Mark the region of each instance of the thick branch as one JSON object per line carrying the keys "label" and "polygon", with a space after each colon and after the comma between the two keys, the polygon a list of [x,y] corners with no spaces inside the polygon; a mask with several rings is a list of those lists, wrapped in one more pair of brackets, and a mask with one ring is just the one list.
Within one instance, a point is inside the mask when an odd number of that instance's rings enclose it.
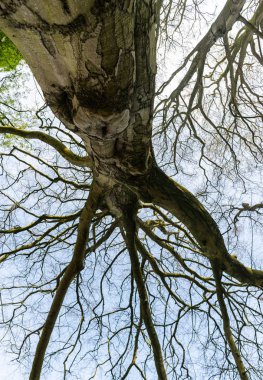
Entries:
{"label": "thick branch", "polygon": [[[141,267],[136,247],[136,225],[137,201],[137,197],[132,192],[128,191],[122,186],[116,186],[108,196],[107,203],[110,205],[113,212],[121,221],[126,232],[124,236],[129,254],[134,278],[138,289],[142,317],[147,330],[148,335],[150,339],[153,351],[155,364],[159,379],[164,380],[168,379],[165,370],[161,346],[153,323],[151,310],[149,304],[147,290],[144,281]],[[119,197],[120,193],[123,197]]]}
{"label": "thick branch", "polygon": [[221,280],[220,269],[218,269],[217,261],[212,261],[211,259],[211,263],[213,271],[216,284],[216,291],[222,318],[223,322],[225,336],[233,356],[240,376],[240,380],[248,380],[247,371],[242,360],[238,347],[237,347],[231,330],[230,321],[226,305],[224,299],[224,289],[222,285]]}
{"label": "thick branch", "polygon": [[64,299],[71,283],[75,277],[84,267],[84,262],[86,250],[86,245],[89,233],[89,229],[91,221],[97,210],[100,192],[95,184],[94,185],[80,217],[76,243],[71,261],[67,267],[58,287],[54,298],[38,343],[33,363],[29,380],[39,380],[45,354],[46,350],[58,316]]}
{"label": "thick branch", "polygon": [[91,167],[92,163],[90,157],[83,157],[79,156],[74,153],[69,149],[61,142],[55,138],[49,135],[39,131],[31,131],[23,130],[16,128],[8,126],[0,126],[0,133],[5,134],[10,134],[28,139],[36,139],[46,143],[55,149],[60,153],[62,157],[72,164],[77,166],[84,167]]}
{"label": "thick branch", "polygon": [[[263,33],[257,28],[249,21],[245,19],[241,14],[238,19],[242,22],[252,31],[261,38],[263,38]],[[263,4],[263,2],[261,6],[262,8]]]}
{"label": "thick branch", "polygon": [[203,255],[210,259],[217,259],[224,271],[241,282],[257,286],[263,286],[263,271],[259,270],[255,270],[245,266],[229,254],[227,250],[222,236],[216,223],[209,213],[193,194],[185,188],[165,175],[159,168],[153,167],[148,176],[148,180],[139,181],[140,187],[136,188],[144,201],[154,203],[164,208],[178,218],[190,231],[202,249]]}
{"label": "thick branch", "polygon": [[126,240],[127,246],[130,256],[133,274],[136,282],[139,294],[141,307],[142,315],[149,337],[151,341],[157,373],[160,380],[166,380],[167,378],[164,366],[161,347],[152,319],[152,314],[149,305],[147,291],[145,286],[135,242],[136,232],[135,219],[134,221],[130,214],[126,216],[128,217],[124,217],[124,224],[126,232]]}
{"label": "thick branch", "polygon": [[198,69],[200,65],[200,60],[204,60],[207,54],[218,39],[225,35],[227,32],[231,30],[234,24],[238,19],[241,11],[245,3],[245,0],[228,0],[220,13],[217,18],[212,25],[209,30],[201,40],[195,47],[188,55],[185,59],[183,65],[172,74],[169,80],[162,85],[159,91],[160,94],[164,89],[172,80],[187,64],[192,56],[196,54],[190,66],[177,88],[171,94],[170,98],[173,102],[177,98],[179,94],[183,89],[190,81]]}

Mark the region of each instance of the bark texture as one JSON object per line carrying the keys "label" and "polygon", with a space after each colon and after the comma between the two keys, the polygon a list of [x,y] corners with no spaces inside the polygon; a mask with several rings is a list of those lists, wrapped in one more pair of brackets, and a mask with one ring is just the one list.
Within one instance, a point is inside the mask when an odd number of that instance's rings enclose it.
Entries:
{"label": "bark texture", "polygon": [[5,1],[0,4],[1,27],[19,48],[32,70],[43,92],[47,102],[57,117],[70,129],[83,138],[92,161],[94,172],[109,176],[114,169],[131,174],[141,174],[146,172],[151,162],[150,151],[151,122],[154,93],[154,79],[156,70],[155,47],[155,10],[154,1],[139,2],[134,0],[120,1],[74,1],[62,2],[58,0],[37,2],[33,1]]}

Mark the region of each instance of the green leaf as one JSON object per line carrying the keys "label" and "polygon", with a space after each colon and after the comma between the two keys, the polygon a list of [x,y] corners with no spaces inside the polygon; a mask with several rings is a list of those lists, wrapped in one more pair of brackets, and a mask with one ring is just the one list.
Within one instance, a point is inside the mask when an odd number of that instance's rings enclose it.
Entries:
{"label": "green leaf", "polygon": [[0,71],[9,71],[14,70],[19,63],[23,57],[19,51],[9,38],[1,31],[0,32]]}

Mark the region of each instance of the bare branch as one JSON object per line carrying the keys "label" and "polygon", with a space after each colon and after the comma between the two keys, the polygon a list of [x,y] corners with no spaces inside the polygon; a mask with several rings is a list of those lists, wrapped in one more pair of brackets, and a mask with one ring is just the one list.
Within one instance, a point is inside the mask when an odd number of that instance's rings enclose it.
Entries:
{"label": "bare branch", "polygon": [[49,135],[39,131],[29,131],[16,128],[8,126],[0,126],[0,133],[6,134],[10,134],[28,139],[36,139],[46,143],[51,146],[55,149],[60,153],[62,157],[72,164],[77,166],[84,167],[91,167],[91,161],[89,157],[81,157],[75,154],[62,143],[60,141]]}
{"label": "bare branch", "polygon": [[94,184],[84,208],[81,214],[78,227],[78,233],[73,255],[71,261],[65,269],[62,279],[61,279],[51,306],[38,343],[31,371],[30,380],[39,380],[46,350],[56,321],[64,299],[68,289],[71,283],[76,276],[84,267],[84,262],[87,242],[91,221],[94,216],[97,209],[100,195],[100,192],[96,184]]}
{"label": "bare branch", "polygon": [[234,340],[231,330],[230,321],[226,305],[224,299],[224,289],[221,282],[221,271],[219,266],[217,260],[211,260],[211,264],[213,269],[214,276],[216,284],[216,288],[217,296],[220,307],[224,328],[225,336],[230,348],[238,369],[239,374],[241,380],[249,380],[248,373],[245,367],[241,356],[238,348]]}

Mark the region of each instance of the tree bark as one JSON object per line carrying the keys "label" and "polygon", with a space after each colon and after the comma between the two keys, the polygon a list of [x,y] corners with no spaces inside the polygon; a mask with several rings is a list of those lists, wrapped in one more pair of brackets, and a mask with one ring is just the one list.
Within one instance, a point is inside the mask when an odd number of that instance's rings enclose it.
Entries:
{"label": "tree bark", "polygon": [[39,2],[16,0],[1,2],[0,9],[1,22],[0,27],[10,37],[20,50],[33,72],[44,94],[47,103],[59,119],[70,129],[79,135],[84,141],[93,164],[94,173],[101,174],[101,181],[106,180],[115,168],[129,174],[140,174],[146,172],[151,162],[150,144],[152,111],[154,95],[154,81],[156,70],[155,50],[156,42],[154,0],[140,2],[133,0],[121,1],[113,0],[104,2],[91,0],[83,2],[70,0],[65,2],[48,0]]}

